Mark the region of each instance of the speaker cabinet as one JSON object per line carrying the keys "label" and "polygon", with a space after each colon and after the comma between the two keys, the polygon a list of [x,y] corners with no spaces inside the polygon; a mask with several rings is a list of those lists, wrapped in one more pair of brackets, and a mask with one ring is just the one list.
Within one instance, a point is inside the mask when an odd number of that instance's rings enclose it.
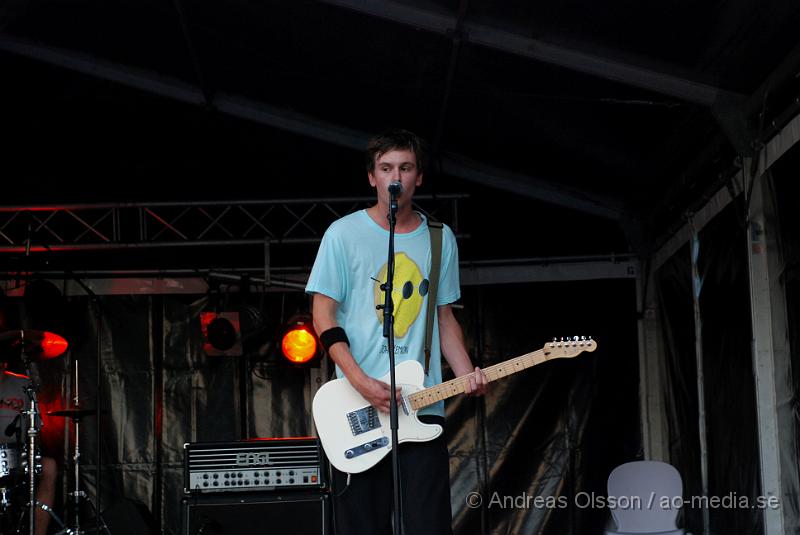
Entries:
{"label": "speaker cabinet", "polygon": [[182,501],[182,535],[280,535],[284,534],[309,535],[328,535],[330,531],[330,495],[322,493],[297,493],[272,494],[262,493],[226,495],[201,495],[184,497]]}

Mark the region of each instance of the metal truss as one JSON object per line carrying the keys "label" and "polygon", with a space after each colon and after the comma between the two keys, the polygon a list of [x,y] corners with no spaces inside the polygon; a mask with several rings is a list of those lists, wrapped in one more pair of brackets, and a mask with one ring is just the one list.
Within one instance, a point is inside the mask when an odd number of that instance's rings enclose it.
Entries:
{"label": "metal truss", "polygon": [[[253,200],[206,202],[90,204],[0,207],[0,253],[23,253],[128,249],[193,246],[262,245],[266,243],[295,244],[311,244],[319,242],[329,224],[340,217],[374,203],[374,197]],[[415,209],[447,223],[458,233],[458,206],[465,194],[415,197]]]}

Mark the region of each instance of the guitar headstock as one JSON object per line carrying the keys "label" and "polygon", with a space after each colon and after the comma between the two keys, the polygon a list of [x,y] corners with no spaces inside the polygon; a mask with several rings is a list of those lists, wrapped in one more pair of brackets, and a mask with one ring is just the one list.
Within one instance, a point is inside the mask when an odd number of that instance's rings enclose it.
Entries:
{"label": "guitar headstock", "polygon": [[560,340],[555,338],[550,342],[545,345],[542,349],[545,354],[547,359],[560,358],[572,358],[583,352],[593,352],[597,347],[597,342],[593,340],[591,336],[589,337],[582,336],[582,337],[575,336],[573,337],[562,337]]}

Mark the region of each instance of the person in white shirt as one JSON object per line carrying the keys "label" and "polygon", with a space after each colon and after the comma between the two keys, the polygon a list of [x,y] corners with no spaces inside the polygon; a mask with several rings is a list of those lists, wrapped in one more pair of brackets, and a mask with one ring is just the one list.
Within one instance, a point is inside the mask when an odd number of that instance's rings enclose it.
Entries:
{"label": "person in white shirt", "polygon": [[[430,237],[426,217],[412,208],[412,198],[423,179],[425,147],[421,138],[406,130],[392,130],[370,139],[365,156],[369,183],[376,191],[376,203],[369,208],[346,216],[333,223],[325,233],[306,289],[313,297],[313,326],[336,365],[337,375],[345,378],[373,407],[389,413],[392,398],[389,384],[378,379],[388,373],[389,362],[382,324],[382,313],[374,308],[382,302],[379,285],[386,277],[390,200],[389,185],[395,182],[402,184],[396,216],[394,290],[393,297],[396,364],[412,358],[425,365],[424,350],[428,278],[431,268]],[[399,446],[404,533],[417,535],[444,535],[452,533],[449,480],[449,458],[446,441],[443,434],[430,442],[404,443]],[[483,395],[487,381],[482,371],[472,365],[465,346],[461,328],[452,311],[452,303],[460,298],[457,245],[452,231],[445,225],[443,229],[441,263],[429,367],[424,386],[441,383],[441,355],[445,358],[456,376],[475,374],[466,388],[467,393]],[[377,535],[390,533],[393,501],[391,455],[365,472],[347,475],[334,469],[334,514],[337,533],[352,535]],[[444,404],[440,402],[420,411],[420,421],[444,424]]]}

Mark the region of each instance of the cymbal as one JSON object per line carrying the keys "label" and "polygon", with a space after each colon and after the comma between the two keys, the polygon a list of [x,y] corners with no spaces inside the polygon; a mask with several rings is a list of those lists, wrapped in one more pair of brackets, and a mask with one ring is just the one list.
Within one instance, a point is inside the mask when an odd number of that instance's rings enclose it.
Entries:
{"label": "cymbal", "polygon": [[62,337],[56,334],[44,331],[26,330],[14,330],[0,333],[0,344],[6,344],[13,348],[18,349],[21,347],[25,354],[32,358],[39,360],[45,360],[57,357],[64,353],[68,346],[67,341]]}
{"label": "cymbal", "polygon": [[97,412],[95,409],[77,408],[73,408],[69,409],[65,409],[52,411],[48,411],[46,414],[50,416],[67,417],[74,418],[80,418],[84,416],[93,415]]}

